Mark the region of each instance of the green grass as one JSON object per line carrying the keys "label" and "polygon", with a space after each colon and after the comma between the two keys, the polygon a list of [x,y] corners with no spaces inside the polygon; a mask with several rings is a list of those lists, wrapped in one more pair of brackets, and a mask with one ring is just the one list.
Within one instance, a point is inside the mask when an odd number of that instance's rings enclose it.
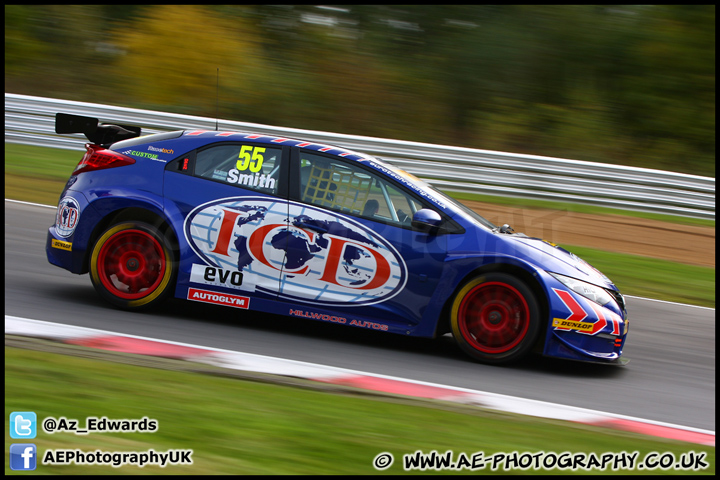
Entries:
{"label": "green grass", "polygon": [[67,180],[83,155],[83,151],[57,149],[5,143],[5,198],[49,205],[56,205]]}
{"label": "green grass", "polygon": [[84,150],[66,150],[9,143],[5,143],[5,172],[15,175],[36,178],[41,178],[60,181],[64,184],[84,154]]}
{"label": "green grass", "polygon": [[609,252],[576,246],[562,246],[579,256],[609,277],[618,287],[623,294],[646,297],[715,308],[715,268],[690,265],[652,258],[619,253]]}
{"label": "green grass", "polygon": [[[116,419],[139,419],[146,416],[159,422],[155,433],[92,433],[85,435],[66,433],[45,434],[41,429],[34,440],[41,459],[48,449],[119,452],[178,449],[193,449],[193,465],[160,467],[56,466],[38,464],[36,474],[87,474],[374,474],[373,460],[380,452],[391,452],[396,462],[383,473],[402,474],[402,455],[417,452],[464,452],[469,456],[482,450],[485,457],[497,452],[570,452],[575,453],[640,452],[640,458],[650,452],[672,452],[677,458],[688,451],[707,452],[708,469],[696,473],[714,474],[715,449],[560,421],[547,421],[462,406],[345,393],[330,395],[321,391],[206,374],[152,368],[83,357],[84,349],[69,347],[76,356],[5,347],[5,419],[14,411],[34,411],[40,424],[47,417],[77,419],[83,427],[88,416]],[[546,470],[514,471],[498,473],[553,473]],[[133,356],[109,354],[111,358],[129,361]],[[16,442],[6,431],[6,445]],[[650,474],[679,473],[657,469]],[[607,473],[645,473],[622,470]],[[478,473],[494,473],[488,468]],[[6,461],[6,474],[12,473]]]}

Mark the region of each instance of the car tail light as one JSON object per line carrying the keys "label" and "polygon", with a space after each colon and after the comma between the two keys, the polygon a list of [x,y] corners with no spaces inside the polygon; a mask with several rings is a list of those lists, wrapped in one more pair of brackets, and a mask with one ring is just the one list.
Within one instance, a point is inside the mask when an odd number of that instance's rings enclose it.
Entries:
{"label": "car tail light", "polygon": [[73,172],[73,176],[83,172],[112,168],[134,164],[134,159],[110,150],[105,149],[98,145],[88,143],[85,146],[87,150],[83,157]]}

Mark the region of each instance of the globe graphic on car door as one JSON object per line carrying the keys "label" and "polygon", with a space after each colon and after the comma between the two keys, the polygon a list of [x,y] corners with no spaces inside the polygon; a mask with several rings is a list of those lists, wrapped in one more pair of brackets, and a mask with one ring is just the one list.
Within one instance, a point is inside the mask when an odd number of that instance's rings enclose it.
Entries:
{"label": "globe graphic on car door", "polygon": [[299,203],[273,200],[266,197],[238,197],[214,201],[197,207],[188,216],[185,223],[185,234],[194,251],[209,265],[225,269],[234,269],[243,272],[243,289],[278,294],[281,298],[320,305],[367,305],[385,301],[399,293],[406,283],[407,269],[403,260],[392,245],[370,229],[344,215]]}

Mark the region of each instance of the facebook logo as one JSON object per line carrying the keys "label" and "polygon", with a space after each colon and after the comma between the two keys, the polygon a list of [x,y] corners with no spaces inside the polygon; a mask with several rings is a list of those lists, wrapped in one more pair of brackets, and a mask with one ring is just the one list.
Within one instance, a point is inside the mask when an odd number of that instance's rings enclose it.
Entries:
{"label": "facebook logo", "polygon": [[37,449],[35,444],[12,444],[10,447],[10,466],[12,470],[23,470],[27,471],[36,469],[36,457]]}
{"label": "facebook logo", "polygon": [[10,416],[10,434],[11,438],[20,439],[31,439],[36,437],[37,418],[35,412],[12,412]]}

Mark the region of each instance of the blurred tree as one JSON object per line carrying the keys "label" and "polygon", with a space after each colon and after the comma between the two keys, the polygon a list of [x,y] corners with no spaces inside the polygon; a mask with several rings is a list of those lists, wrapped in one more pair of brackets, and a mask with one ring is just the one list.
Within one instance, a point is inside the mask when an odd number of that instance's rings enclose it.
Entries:
{"label": "blurred tree", "polygon": [[[162,5],[145,9],[140,16],[114,30],[112,37],[114,44],[123,52],[113,64],[114,87],[127,94],[130,102],[153,108],[161,108],[184,113],[214,116],[217,82],[217,71],[219,67],[223,110],[226,115],[251,112],[262,105],[262,83],[267,79],[268,73],[256,28],[240,16],[219,17],[203,6]],[[228,112],[228,104],[235,110]],[[229,104],[224,99],[231,99]]]}
{"label": "blurred tree", "polygon": [[623,105],[622,123],[632,137],[633,142],[632,157],[635,162],[649,167],[699,173],[714,176],[715,168],[715,5],[662,5],[645,10],[638,20],[638,41],[631,46],[632,66],[625,71],[620,79],[621,85],[617,93]]}
{"label": "blurred tree", "polygon": [[5,70],[6,76],[17,77],[28,73],[26,68],[28,58],[36,58],[44,56],[44,43],[36,36],[33,12],[27,8],[19,5],[5,5]]}
{"label": "blurred tree", "polygon": [[433,136],[432,132],[437,126],[438,115],[432,112],[438,104],[434,98],[417,86],[423,85],[399,63],[397,58],[382,51],[357,19],[353,7],[319,7],[301,6],[255,6],[248,15],[261,28],[266,57],[278,74],[269,87],[276,93],[267,97],[265,111],[280,112],[284,124],[301,128],[322,129],[359,134],[421,139],[427,141],[445,139],[446,135]]}
{"label": "blurred tree", "polygon": [[209,5],[205,6],[137,5],[6,5],[6,91],[214,116],[216,69],[220,68],[221,117],[281,125],[644,166],[715,175],[715,5],[649,5],[336,5]]}
{"label": "blurred tree", "polygon": [[[84,84],[92,88],[99,56],[99,39],[103,38],[102,31],[102,11],[100,6],[86,5],[5,5],[6,43],[6,89],[8,84],[19,93],[26,91],[42,91],[44,95],[51,96],[56,93],[67,93],[63,86],[72,86],[68,91],[77,91],[76,85]],[[72,27],[82,24],[82,28]]]}

